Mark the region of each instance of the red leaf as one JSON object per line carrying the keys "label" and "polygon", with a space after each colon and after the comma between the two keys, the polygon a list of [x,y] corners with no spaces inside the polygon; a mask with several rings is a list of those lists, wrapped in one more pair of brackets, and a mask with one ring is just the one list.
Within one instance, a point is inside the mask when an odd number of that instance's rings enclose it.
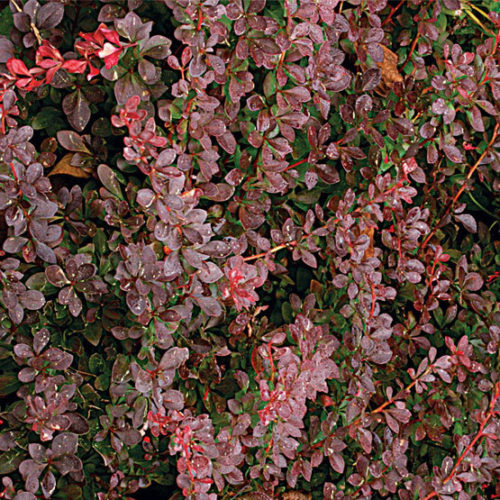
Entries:
{"label": "red leaf", "polygon": [[24,75],[30,78],[32,78],[32,76],[29,71],[28,69],[22,60],[14,58],[9,58],[6,64],[8,70],[14,75]]}

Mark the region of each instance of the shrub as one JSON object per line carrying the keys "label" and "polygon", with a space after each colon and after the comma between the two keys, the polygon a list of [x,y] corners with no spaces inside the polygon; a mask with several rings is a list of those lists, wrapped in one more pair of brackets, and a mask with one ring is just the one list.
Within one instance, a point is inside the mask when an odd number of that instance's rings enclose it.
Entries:
{"label": "shrub", "polygon": [[0,14],[0,214],[2,242],[0,261],[0,402],[1,498],[27,500],[38,498],[127,499],[155,482],[190,499],[242,497],[260,499],[312,494],[312,498],[486,499],[499,497],[500,412],[498,274],[498,129],[500,5],[493,0],[285,0],[41,1],[11,0]]}

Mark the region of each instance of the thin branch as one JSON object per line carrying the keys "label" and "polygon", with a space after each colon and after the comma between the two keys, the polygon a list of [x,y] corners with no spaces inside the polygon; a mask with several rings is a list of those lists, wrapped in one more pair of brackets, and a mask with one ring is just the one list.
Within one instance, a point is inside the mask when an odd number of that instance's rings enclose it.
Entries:
{"label": "thin branch", "polygon": [[[444,479],[442,484],[444,485],[452,480],[457,471],[459,466],[477,442],[485,436],[484,429],[489,421],[494,415],[496,413],[494,409],[496,402],[500,397],[500,383],[496,384],[495,392],[491,400],[490,405],[488,412],[483,420],[480,425],[479,431],[471,442],[465,449],[460,456],[452,469],[449,475]],[[427,495],[423,500],[428,500],[438,495],[437,491],[433,491]]]}
{"label": "thin branch", "polygon": [[[368,414],[373,415],[381,412],[388,406],[392,404],[396,401],[396,396],[402,392],[409,392],[419,380],[421,378],[428,374],[431,369],[430,365],[421,375],[410,383],[406,388],[399,392],[393,397]],[[358,417],[355,421],[349,425],[356,425],[361,421],[362,417]]]}
{"label": "thin branch", "polygon": [[[39,45],[41,45],[43,41],[43,40],[38,29],[34,23],[30,20],[30,26],[36,38]],[[17,0],[10,0],[13,5],[19,13],[23,13],[23,11],[19,6],[16,1]]]}
{"label": "thin branch", "polygon": [[489,149],[495,141],[498,135],[498,130],[500,126],[500,123],[497,123],[494,129],[492,137],[490,141],[485,149],[476,162],[471,168],[468,173],[463,184],[457,193],[452,200],[448,204],[443,214],[434,228],[423,242],[419,248],[419,253],[425,248],[430,240],[434,235],[439,227],[439,226],[444,219],[450,212],[453,206],[457,201],[466,188],[467,182],[471,177],[482,161],[487,154]]}
{"label": "thin branch", "polygon": [[397,6],[391,8],[391,11],[387,17],[383,22],[381,26],[383,27],[385,25],[390,22],[395,12],[404,4],[405,0],[401,0]]}
{"label": "thin branch", "polygon": [[405,61],[400,70],[401,73],[409,62],[415,49],[420,37],[420,33],[417,33],[417,35],[414,40],[410,48],[409,54],[408,55]]}
{"label": "thin branch", "polygon": [[279,245],[266,252],[259,253],[259,254],[248,256],[243,259],[245,261],[250,261],[255,260],[259,258],[264,257],[269,254],[272,254],[277,252],[296,242],[289,242],[291,243],[283,244]]}

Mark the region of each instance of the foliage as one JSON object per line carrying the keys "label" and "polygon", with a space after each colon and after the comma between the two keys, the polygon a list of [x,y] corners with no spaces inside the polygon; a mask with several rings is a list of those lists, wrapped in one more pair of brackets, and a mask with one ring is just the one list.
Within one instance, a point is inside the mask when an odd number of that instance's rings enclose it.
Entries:
{"label": "foliage", "polygon": [[127,0],[11,0],[0,14],[0,248],[0,402],[1,498],[27,500],[38,498],[125,499],[156,482],[188,498],[277,498],[294,490],[318,498],[482,499],[500,497],[500,408],[497,208],[500,164],[498,131],[500,4],[493,0],[280,0]]}

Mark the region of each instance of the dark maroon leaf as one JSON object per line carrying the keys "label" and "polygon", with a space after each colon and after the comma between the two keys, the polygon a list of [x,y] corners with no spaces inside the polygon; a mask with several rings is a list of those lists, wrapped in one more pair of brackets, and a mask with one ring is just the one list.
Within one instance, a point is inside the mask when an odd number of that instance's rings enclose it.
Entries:
{"label": "dark maroon leaf", "polygon": [[482,287],[484,282],[482,278],[478,273],[472,272],[473,273],[468,273],[464,281],[464,288],[470,291],[478,291]]}
{"label": "dark maroon leaf", "polygon": [[28,290],[19,295],[19,299],[24,308],[31,310],[36,310],[40,309],[44,306],[45,302],[45,298],[43,294],[39,291],[35,290]]}
{"label": "dark maroon leaf", "polygon": [[75,132],[67,130],[57,132],[57,138],[62,147],[70,151],[91,154],[84,142],[82,138]]}
{"label": "dark maroon leaf", "polygon": [[463,162],[463,158],[462,154],[459,149],[455,146],[451,144],[446,144],[442,146],[445,153],[448,159],[454,163],[459,163]]}
{"label": "dark maroon leaf", "polygon": [[468,231],[472,233],[476,233],[477,231],[477,223],[473,216],[468,214],[457,214],[454,218],[461,222]]}
{"label": "dark maroon leaf", "polygon": [[44,352],[43,356],[50,364],[53,369],[61,370],[65,370],[71,366],[73,359],[72,355],[61,350],[57,348],[49,348]]}
{"label": "dark maroon leaf", "polygon": [[377,68],[371,68],[367,70],[363,73],[362,82],[362,87],[364,91],[374,90],[381,82],[381,76],[382,76],[380,68],[376,67]]}
{"label": "dark maroon leaf", "polygon": [[187,360],[189,356],[189,352],[187,348],[182,348],[174,347],[165,352],[165,353],[162,357],[159,366],[162,370],[175,369],[177,368]]}
{"label": "dark maroon leaf", "polygon": [[78,444],[78,436],[73,433],[65,432],[56,436],[52,442],[51,448],[54,454],[54,457],[59,457],[62,455],[71,454],[75,454],[77,450]]}
{"label": "dark maroon leaf", "polygon": [[64,13],[64,8],[63,4],[58,3],[54,2],[49,2],[40,8],[37,13],[36,19],[38,28],[43,29],[48,29],[53,28],[58,25],[61,21],[63,17]]}

